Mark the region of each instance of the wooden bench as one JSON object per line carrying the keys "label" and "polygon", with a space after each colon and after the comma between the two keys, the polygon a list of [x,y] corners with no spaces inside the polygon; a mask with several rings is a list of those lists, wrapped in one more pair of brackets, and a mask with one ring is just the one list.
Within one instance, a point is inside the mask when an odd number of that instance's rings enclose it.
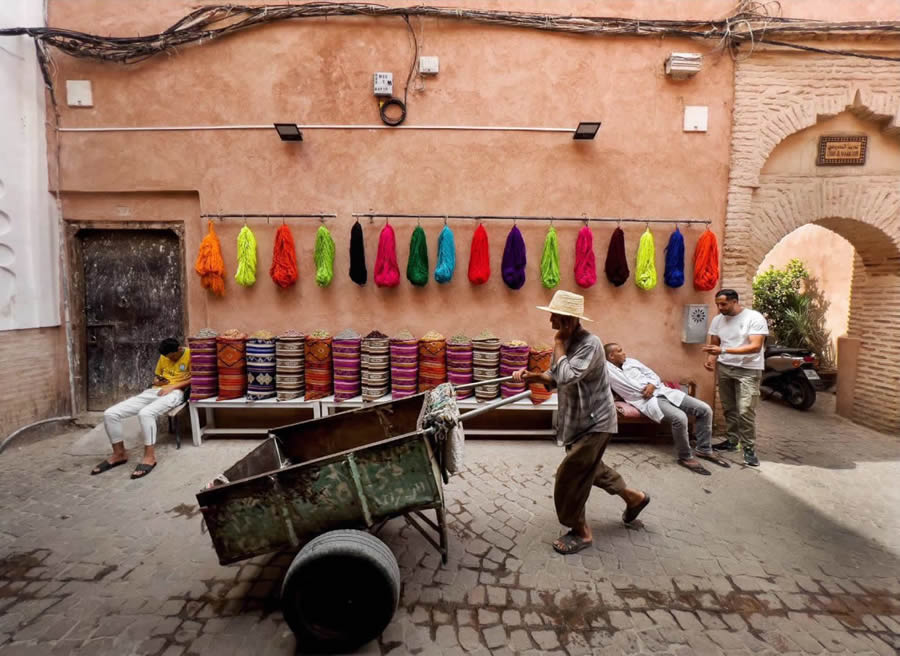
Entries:
{"label": "wooden bench", "polygon": [[179,405],[167,412],[168,427],[169,433],[174,434],[176,438],[176,449],[180,449],[181,443],[181,427],[179,417],[186,409],[188,405],[188,401],[184,401]]}

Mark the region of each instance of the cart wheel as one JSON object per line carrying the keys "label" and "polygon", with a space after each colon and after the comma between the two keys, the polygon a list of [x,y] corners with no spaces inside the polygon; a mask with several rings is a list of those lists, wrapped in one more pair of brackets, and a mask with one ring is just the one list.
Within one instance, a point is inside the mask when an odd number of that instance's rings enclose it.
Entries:
{"label": "cart wheel", "polygon": [[299,552],[288,569],[282,587],[281,599],[284,616],[302,648],[331,652],[352,650],[378,637],[390,622],[399,602],[400,574],[396,558],[382,541],[366,532],[354,530],[335,530],[316,537]]}

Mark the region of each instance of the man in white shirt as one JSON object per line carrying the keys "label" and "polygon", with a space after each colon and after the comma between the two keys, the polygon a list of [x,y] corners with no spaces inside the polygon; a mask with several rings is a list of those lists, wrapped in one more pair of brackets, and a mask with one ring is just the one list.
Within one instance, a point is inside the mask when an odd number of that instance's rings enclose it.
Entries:
{"label": "man in white shirt", "polygon": [[737,291],[722,288],[716,295],[715,301],[720,314],[713,319],[708,330],[710,343],[702,348],[707,354],[706,369],[718,372],[718,388],[726,419],[727,429],[727,439],[713,446],[717,451],[735,451],[742,448],[745,464],[752,466],[760,466],[755,451],[755,414],[760,395],[760,383],[764,366],[765,337],[769,334],[766,319],[759,312],[741,307]]}
{"label": "man in white shirt", "polygon": [[[682,390],[666,387],[656,373],[639,361],[628,356],[618,343],[605,344],[606,363],[611,389],[626,402],[657,423],[670,422],[678,464],[700,475],[711,474],[694,456],[711,461],[723,467],[729,467],[728,462],[714,454],[711,445],[712,411],[709,405],[686,394]],[[696,432],[697,442],[695,452],[691,449],[688,432],[688,414],[697,418]]]}

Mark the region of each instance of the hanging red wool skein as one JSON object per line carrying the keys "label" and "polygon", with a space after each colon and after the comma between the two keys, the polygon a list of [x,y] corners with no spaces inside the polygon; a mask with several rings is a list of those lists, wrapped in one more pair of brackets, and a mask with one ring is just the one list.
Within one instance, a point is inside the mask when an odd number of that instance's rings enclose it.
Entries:
{"label": "hanging red wool skein", "polygon": [[694,288],[701,291],[709,291],[715,288],[719,278],[719,257],[717,241],[715,234],[707,228],[698,241],[694,257]]}
{"label": "hanging red wool skein", "polygon": [[396,244],[394,230],[390,224],[386,223],[380,234],[378,247],[374,269],[374,279],[377,286],[382,287],[395,287],[399,284],[400,276],[396,253]]}
{"label": "hanging red wool skein", "polygon": [[472,284],[479,285],[488,281],[491,272],[490,267],[489,246],[487,234],[483,225],[479,224],[474,234],[471,246],[470,257],[468,272],[468,278]]}
{"label": "hanging red wool skein", "polygon": [[208,223],[208,233],[201,242],[195,264],[195,270],[201,277],[201,286],[219,296],[223,296],[225,287],[225,266],[220,244],[213,227],[211,219]]}
{"label": "hanging red wool skein", "polygon": [[593,249],[593,237],[591,229],[585,225],[579,232],[576,243],[575,268],[575,278],[578,285],[583,288],[588,288],[594,285],[597,279],[596,270],[595,255]]}
{"label": "hanging red wool skein", "polygon": [[276,233],[272,264],[269,273],[274,282],[282,288],[286,288],[294,284],[298,278],[298,270],[294,240],[288,225],[282,224]]}

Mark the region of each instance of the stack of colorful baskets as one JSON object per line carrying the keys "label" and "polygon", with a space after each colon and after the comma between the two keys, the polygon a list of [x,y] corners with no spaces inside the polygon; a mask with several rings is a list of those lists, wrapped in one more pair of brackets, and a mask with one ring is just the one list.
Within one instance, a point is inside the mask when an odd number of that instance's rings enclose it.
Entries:
{"label": "stack of colorful baskets", "polygon": [[[457,335],[450,338],[447,343],[447,365],[449,382],[454,385],[463,385],[473,382],[473,352],[471,339],[464,335]],[[469,389],[457,391],[457,398],[462,399],[471,396],[473,391]]]}
{"label": "stack of colorful baskets", "polygon": [[418,343],[415,337],[408,331],[403,331],[390,340],[390,355],[392,399],[398,399],[413,395],[417,390],[418,360]]}
{"label": "stack of colorful baskets", "polygon": [[301,398],[305,392],[305,336],[300,332],[293,330],[288,330],[279,336],[276,345],[276,384],[277,400],[283,401]]}
{"label": "stack of colorful baskets", "polygon": [[[500,342],[498,338],[489,332],[485,331],[473,339],[473,372],[474,382],[499,378],[500,350]],[[479,386],[476,390],[476,400],[481,401],[487,401],[495,399],[499,394],[499,384]]]}
{"label": "stack of colorful baskets", "polygon": [[375,401],[390,393],[390,340],[388,336],[376,330],[371,332],[361,341],[361,361],[362,397],[364,401]]}
{"label": "stack of colorful baskets", "polygon": [[333,340],[329,333],[323,330],[317,330],[306,337],[305,344],[305,375],[306,379],[305,400],[309,401],[329,397],[333,391],[332,369],[333,365]]}
{"label": "stack of colorful baskets", "polygon": [[[549,370],[552,361],[553,349],[545,345],[541,345],[530,348],[528,368],[530,372],[545,372]],[[552,392],[548,387],[541,383],[533,383],[528,386],[532,393],[531,398],[532,404],[539,404],[551,398]]]}
{"label": "stack of colorful baskets", "polygon": [[434,388],[443,383],[447,382],[446,343],[444,336],[434,331],[429,331],[419,341],[419,366],[418,391],[423,392]]}
{"label": "stack of colorful baskets", "polygon": [[276,344],[274,334],[264,329],[251,334],[246,343],[247,375],[248,388],[246,397],[248,401],[258,401],[275,397],[276,393]]}
{"label": "stack of colorful baskets", "polygon": [[247,383],[245,346],[246,334],[236,329],[231,329],[216,338],[217,344],[218,392],[217,400],[226,400],[242,398],[245,394]]}
{"label": "stack of colorful baskets", "polygon": [[333,344],[334,372],[334,394],[335,402],[340,402],[352,399],[360,395],[361,383],[361,338],[359,334],[349,329],[339,333],[334,337]]}
{"label": "stack of colorful baskets", "polygon": [[[529,346],[524,342],[515,340],[502,344],[500,352],[500,377],[510,376],[516,371],[527,368],[529,360]],[[526,382],[517,383],[512,381],[508,381],[501,384],[501,395],[503,399],[525,391],[526,387]]]}
{"label": "stack of colorful baskets", "polygon": [[190,401],[201,400],[216,396],[218,392],[218,378],[216,332],[208,328],[203,328],[193,336],[188,338],[188,344],[190,351],[191,377],[191,386]]}

